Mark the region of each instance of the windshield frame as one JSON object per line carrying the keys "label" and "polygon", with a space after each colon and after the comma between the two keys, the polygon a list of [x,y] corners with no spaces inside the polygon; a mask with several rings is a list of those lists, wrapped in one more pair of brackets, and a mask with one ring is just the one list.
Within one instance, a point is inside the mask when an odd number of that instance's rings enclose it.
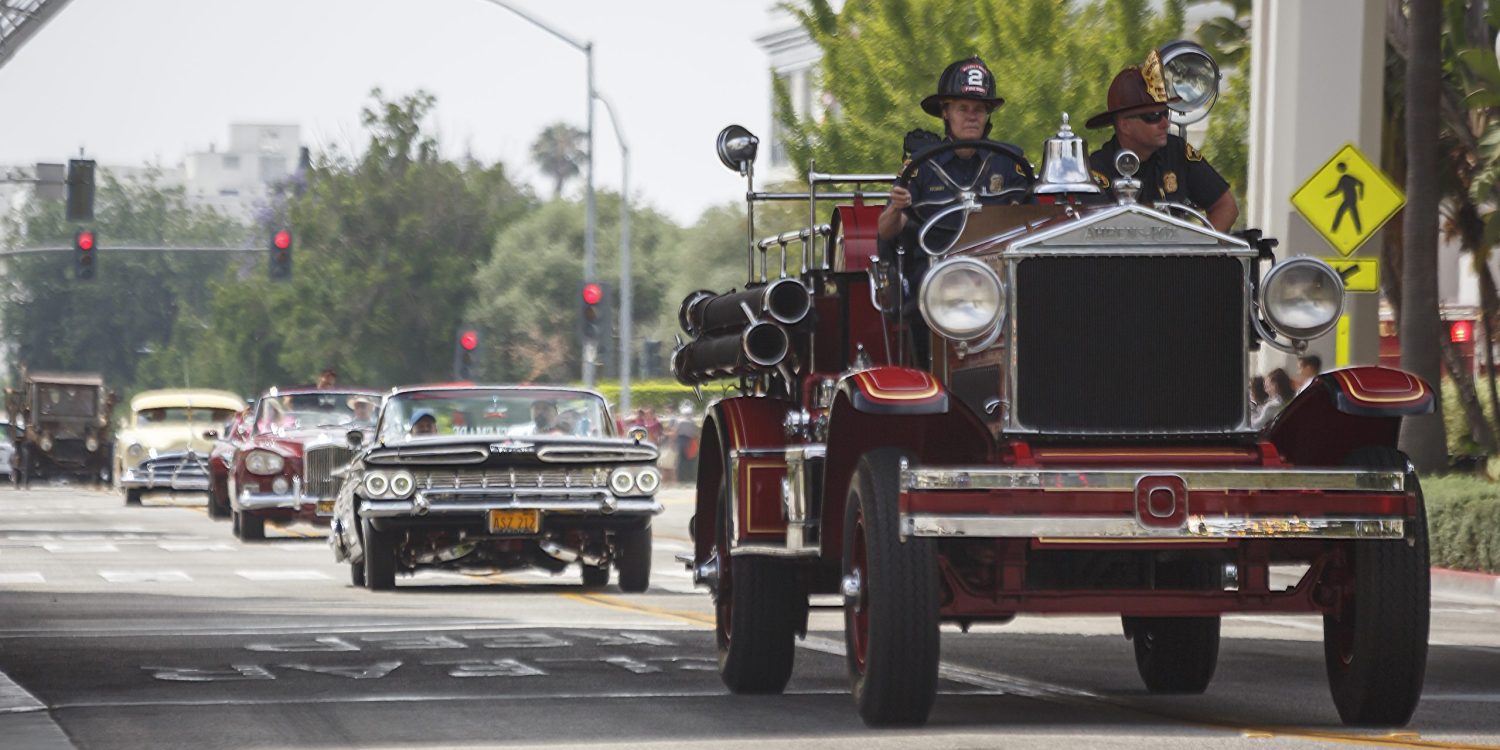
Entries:
{"label": "windshield frame", "polygon": [[[431,437],[446,438],[471,438],[489,440],[520,439],[602,439],[619,437],[608,404],[600,393],[581,389],[508,386],[463,386],[399,391],[391,394],[384,400],[376,426],[377,444],[390,444]],[[480,400],[489,397],[493,403],[505,402],[507,411],[523,402],[553,401],[565,406],[560,411],[561,423],[570,412],[575,419],[576,431],[556,433],[533,433],[521,428],[531,423],[531,410],[527,407],[524,420],[512,417],[503,431],[456,432],[450,416],[444,415],[445,429],[430,435],[412,435],[408,420],[419,411],[457,402]],[[464,411],[449,414],[469,414]],[[431,407],[420,406],[425,402]]]}

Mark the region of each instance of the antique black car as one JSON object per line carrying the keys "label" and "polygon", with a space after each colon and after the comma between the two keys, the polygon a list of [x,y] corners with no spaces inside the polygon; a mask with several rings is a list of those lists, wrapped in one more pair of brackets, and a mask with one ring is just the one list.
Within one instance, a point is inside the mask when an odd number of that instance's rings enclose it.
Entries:
{"label": "antique black car", "polygon": [[110,462],[113,451],[113,435],[109,428],[109,415],[115,398],[106,388],[100,375],[92,373],[35,372],[26,374],[21,389],[7,390],[6,404],[16,445],[12,477],[19,485],[29,487],[33,479],[65,477],[101,483],[110,480]]}
{"label": "antique black car", "polygon": [[352,583],[376,590],[394,588],[396,574],[436,568],[497,570],[537,567],[559,573],[577,561],[585,587],[602,587],[608,584],[611,565],[618,570],[621,590],[645,591],[651,578],[652,518],[663,510],[655,495],[660,483],[656,447],[643,441],[643,430],[628,438],[619,436],[603,398],[593,392],[560,388],[464,386],[398,388],[385,398],[373,442],[363,445],[362,432],[350,431],[350,442],[361,444],[336,498],[330,542],[337,560],[350,562]]}

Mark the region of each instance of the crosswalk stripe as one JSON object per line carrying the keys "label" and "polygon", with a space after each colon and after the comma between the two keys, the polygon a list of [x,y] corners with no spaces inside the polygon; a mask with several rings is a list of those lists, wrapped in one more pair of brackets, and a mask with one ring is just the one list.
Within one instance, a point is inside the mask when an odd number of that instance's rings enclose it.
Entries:
{"label": "crosswalk stripe", "polygon": [[156,571],[144,570],[100,570],[99,575],[106,580],[113,583],[169,582],[189,582],[193,580],[187,573],[179,570],[160,570]]}
{"label": "crosswalk stripe", "polygon": [[64,554],[85,553],[109,553],[119,551],[115,544],[107,543],[47,543],[42,545],[45,550],[52,553]]}
{"label": "crosswalk stripe", "polygon": [[237,575],[248,580],[257,581],[291,581],[314,580],[330,580],[330,576],[320,571],[312,570],[236,570]]}
{"label": "crosswalk stripe", "polygon": [[16,584],[39,583],[45,583],[45,579],[42,573],[32,571],[30,572],[20,572],[0,573],[0,584]]}

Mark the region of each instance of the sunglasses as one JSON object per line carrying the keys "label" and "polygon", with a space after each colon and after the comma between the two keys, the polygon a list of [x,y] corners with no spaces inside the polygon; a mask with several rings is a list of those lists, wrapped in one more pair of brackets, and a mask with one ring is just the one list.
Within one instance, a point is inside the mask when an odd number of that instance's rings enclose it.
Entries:
{"label": "sunglasses", "polygon": [[1133,115],[1131,117],[1142,121],[1149,124],[1155,124],[1160,122],[1167,117],[1167,112],[1158,111]]}

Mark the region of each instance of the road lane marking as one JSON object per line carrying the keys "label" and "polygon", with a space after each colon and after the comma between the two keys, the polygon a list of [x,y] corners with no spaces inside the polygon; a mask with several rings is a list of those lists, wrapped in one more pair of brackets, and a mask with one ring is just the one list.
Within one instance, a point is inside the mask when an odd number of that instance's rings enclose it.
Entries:
{"label": "road lane marking", "polygon": [[716,625],[713,617],[693,612],[666,609],[634,603],[614,596],[599,594],[586,594],[567,592],[560,594],[563,598],[612,609],[655,615],[667,618],[672,618],[711,628]]}
{"label": "road lane marking", "polygon": [[0,584],[27,584],[46,583],[45,578],[41,572],[31,571],[26,572],[20,572],[0,573]]}
{"label": "road lane marking", "polygon": [[156,571],[144,570],[100,570],[99,575],[111,583],[176,582],[191,582],[194,580],[186,572],[178,570],[160,570]]}
{"label": "road lane marking", "polygon": [[45,543],[41,546],[48,552],[56,554],[110,553],[118,552],[118,547],[111,543],[99,543],[95,544],[85,543]]}
{"label": "road lane marking", "polygon": [[243,626],[224,628],[203,627],[147,628],[116,627],[107,629],[51,630],[0,630],[0,640],[46,640],[130,638],[179,638],[187,636],[223,636],[312,635],[377,633],[407,633],[549,629],[584,629],[668,631],[694,630],[678,622],[664,622],[659,619],[634,623],[580,623],[575,620],[518,622],[514,621],[464,621],[434,624],[417,622],[358,624],[341,623],[294,625]]}
{"label": "road lane marking", "polygon": [[316,570],[236,570],[235,574],[247,580],[265,582],[288,581],[332,580],[327,574]]}
{"label": "road lane marking", "polygon": [[0,672],[0,713],[22,713],[46,710],[46,706],[32,694],[16,683],[4,672]]}
{"label": "road lane marking", "polygon": [[166,542],[156,545],[161,549],[171,552],[227,552],[236,550],[233,545],[223,542]]}

